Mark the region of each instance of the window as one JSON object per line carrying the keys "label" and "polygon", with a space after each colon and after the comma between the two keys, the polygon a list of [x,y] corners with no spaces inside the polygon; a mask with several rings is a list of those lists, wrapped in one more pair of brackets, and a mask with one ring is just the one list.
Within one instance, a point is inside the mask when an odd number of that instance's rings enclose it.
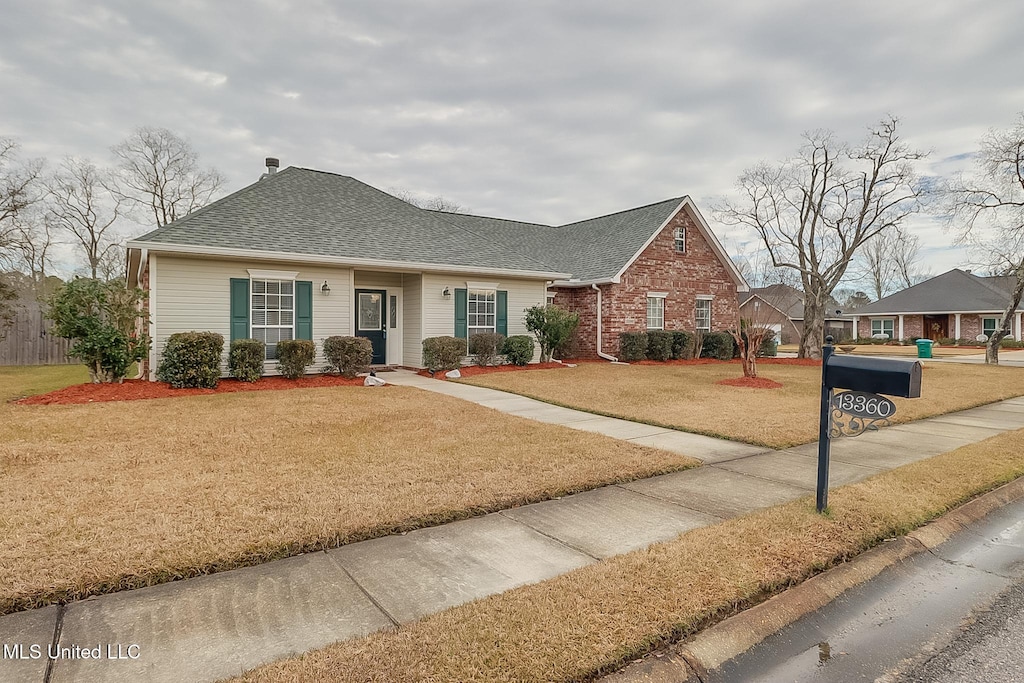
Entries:
{"label": "window", "polygon": [[389,327],[394,330],[398,327],[397,323],[398,319],[398,313],[397,296],[393,295],[389,297]]}
{"label": "window", "polygon": [[894,321],[891,319],[871,319],[871,332],[872,336],[880,334],[886,334],[890,340],[894,335]]}
{"label": "window", "polygon": [[674,238],[675,250],[681,253],[685,253],[686,241],[686,232],[685,227],[680,226],[675,229]]}
{"label": "window", "polygon": [[995,333],[998,328],[998,318],[983,318],[982,323],[982,331],[987,337],[991,337]]}
{"label": "window", "polygon": [[252,279],[251,284],[251,334],[253,338],[264,342],[266,346],[266,360],[276,360],[276,346],[278,341],[294,339],[294,281]]}
{"label": "window", "polygon": [[654,330],[660,330],[664,329],[664,308],[665,296],[649,295],[647,299],[647,329]]}
{"label": "window", "polygon": [[468,336],[485,332],[494,332],[496,323],[496,290],[489,290],[469,289],[467,295],[467,316]]}
{"label": "window", "polygon": [[549,306],[554,305],[555,301],[555,294],[550,292],[549,291],[546,295],[546,304]]}
{"label": "window", "polygon": [[711,299],[697,299],[695,311],[695,321],[697,330],[707,331],[711,331]]}

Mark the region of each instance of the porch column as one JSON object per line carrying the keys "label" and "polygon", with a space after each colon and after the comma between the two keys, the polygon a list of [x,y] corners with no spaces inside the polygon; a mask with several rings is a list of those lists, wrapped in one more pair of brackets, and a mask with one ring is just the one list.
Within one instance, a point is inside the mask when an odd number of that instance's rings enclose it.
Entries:
{"label": "porch column", "polygon": [[899,313],[898,320],[898,335],[897,339],[902,341],[904,337],[904,315]]}
{"label": "porch column", "polygon": [[1022,311],[1017,311],[1015,315],[1015,329],[1016,333],[1015,337],[1018,342],[1024,340],[1024,335],[1022,335],[1022,331],[1021,327],[1022,323]]}
{"label": "porch column", "polygon": [[856,339],[859,337],[859,316],[853,316],[853,338]]}
{"label": "porch column", "polygon": [[960,339],[961,335],[961,313],[955,313],[955,328],[954,339]]}

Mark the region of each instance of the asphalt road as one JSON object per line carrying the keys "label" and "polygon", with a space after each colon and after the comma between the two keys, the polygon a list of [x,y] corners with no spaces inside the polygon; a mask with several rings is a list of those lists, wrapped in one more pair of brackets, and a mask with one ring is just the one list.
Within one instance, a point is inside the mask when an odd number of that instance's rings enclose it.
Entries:
{"label": "asphalt road", "polygon": [[1024,681],[1024,582],[1019,582],[1002,594],[991,606],[975,610],[956,638],[938,652],[896,678],[899,683],[973,683],[979,681]]}
{"label": "asphalt road", "polygon": [[1024,499],[1000,509],[958,534],[931,552],[921,553],[882,572],[874,579],[851,590],[823,608],[805,616],[711,673],[708,682],[763,681],[774,683],[793,681],[827,682],[876,681],[903,683],[922,681],[1024,681]]}

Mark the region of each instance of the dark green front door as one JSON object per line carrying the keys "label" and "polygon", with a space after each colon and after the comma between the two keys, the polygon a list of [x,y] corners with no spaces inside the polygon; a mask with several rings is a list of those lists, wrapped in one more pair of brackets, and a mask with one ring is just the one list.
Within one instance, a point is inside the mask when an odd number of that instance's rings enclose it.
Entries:
{"label": "dark green front door", "polygon": [[373,348],[373,364],[386,364],[386,317],[385,312],[386,290],[379,290],[356,289],[355,294],[355,336],[365,337],[370,340]]}

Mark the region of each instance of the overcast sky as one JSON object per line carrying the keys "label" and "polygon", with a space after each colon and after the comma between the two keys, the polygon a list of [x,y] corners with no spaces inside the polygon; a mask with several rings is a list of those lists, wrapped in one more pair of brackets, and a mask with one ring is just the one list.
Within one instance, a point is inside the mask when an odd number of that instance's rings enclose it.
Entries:
{"label": "overcast sky", "polygon": [[[482,214],[557,225],[689,193],[711,220],[710,204],[731,192],[738,174],[760,160],[777,160],[795,151],[805,130],[827,127],[853,142],[886,113],[898,115],[908,142],[932,152],[924,173],[949,173],[966,163],[988,127],[1008,127],[1024,108],[1024,3],[1019,0],[836,2],[786,0],[717,2],[548,2],[220,0],[139,1],[9,0],[4,3],[0,64],[0,134],[17,138],[26,156],[44,156],[53,164],[68,153],[107,163],[110,148],[137,125],[164,126],[188,138],[205,164],[221,169],[232,192],[258,179],[265,156],[278,156],[282,163],[347,174],[382,189],[401,188],[426,196],[442,195]],[[937,223],[919,219],[914,226],[931,246],[926,265],[937,274],[963,261]],[[752,238],[712,221],[720,237],[735,245]]]}

